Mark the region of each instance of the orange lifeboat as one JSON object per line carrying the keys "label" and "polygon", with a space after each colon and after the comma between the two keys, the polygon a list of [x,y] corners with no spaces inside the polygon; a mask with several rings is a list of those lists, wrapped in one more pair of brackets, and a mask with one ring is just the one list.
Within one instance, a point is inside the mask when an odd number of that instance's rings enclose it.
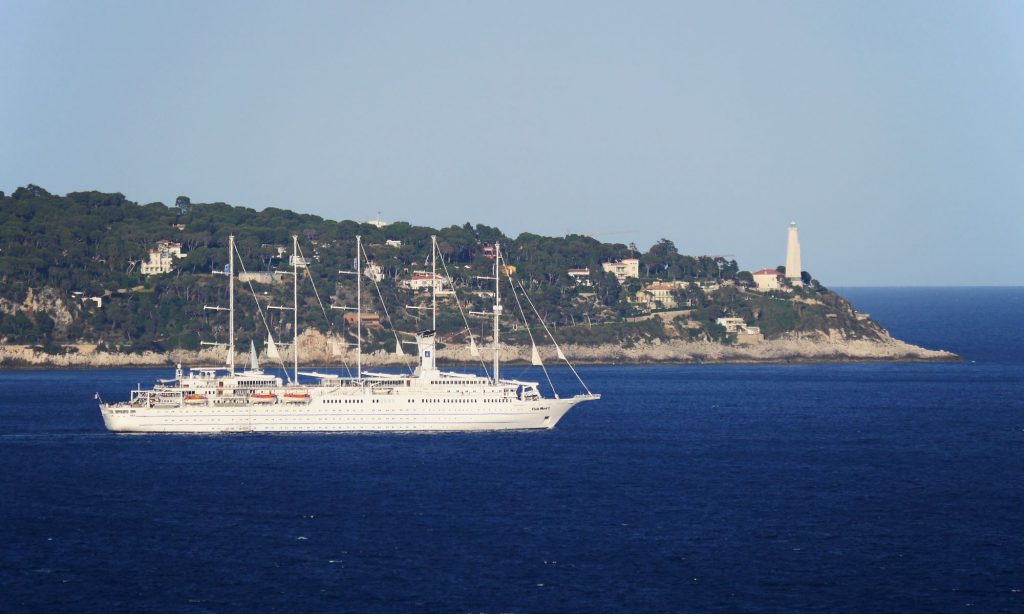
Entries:
{"label": "orange lifeboat", "polygon": [[308,392],[300,391],[292,391],[283,393],[283,400],[287,403],[307,403],[311,401],[311,396]]}
{"label": "orange lifeboat", "polygon": [[276,403],[278,399],[277,395],[270,393],[253,393],[249,395],[250,402],[258,404],[271,404]]}
{"label": "orange lifeboat", "polygon": [[207,396],[200,394],[187,394],[184,398],[185,404],[194,405],[203,404],[207,404]]}

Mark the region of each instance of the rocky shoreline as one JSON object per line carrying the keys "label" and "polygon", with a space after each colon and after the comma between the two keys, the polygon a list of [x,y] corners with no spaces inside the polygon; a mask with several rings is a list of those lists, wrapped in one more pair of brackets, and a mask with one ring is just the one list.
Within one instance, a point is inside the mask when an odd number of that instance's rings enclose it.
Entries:
{"label": "rocky shoreline", "polygon": [[[876,340],[833,338],[819,334],[771,340],[751,345],[727,345],[706,341],[658,340],[622,347],[613,345],[581,346],[564,346],[563,351],[576,364],[599,365],[811,363],[958,361],[960,357],[948,351],[926,349],[889,337]],[[0,368],[106,368],[166,366],[180,363],[186,365],[223,365],[225,355],[215,350],[192,351],[176,350],[166,353],[150,352],[134,354],[110,352],[75,353],[52,355],[22,347],[0,346]],[[354,352],[345,352],[339,356],[332,353],[330,340],[312,330],[299,339],[303,366],[337,367],[355,362]],[[402,357],[389,352],[363,353],[363,365],[369,367],[403,366],[415,362],[415,355]],[[445,363],[476,364],[481,360],[470,354],[468,347],[450,345],[439,349]],[[503,346],[503,362],[529,363],[531,349],[527,346]],[[553,347],[542,347],[539,351],[547,364],[558,364]],[[240,367],[248,364],[249,355],[239,353],[235,361]],[[263,366],[278,363],[261,356]],[[282,358],[283,364],[291,364],[286,353]],[[483,350],[485,361],[490,353]]]}

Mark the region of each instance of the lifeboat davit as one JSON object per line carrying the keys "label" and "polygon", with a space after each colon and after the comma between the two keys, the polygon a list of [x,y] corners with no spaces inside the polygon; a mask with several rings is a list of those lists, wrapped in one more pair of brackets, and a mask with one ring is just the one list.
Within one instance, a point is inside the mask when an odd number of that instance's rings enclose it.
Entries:
{"label": "lifeboat davit", "polygon": [[250,402],[257,404],[272,404],[276,403],[278,399],[277,395],[270,393],[253,393],[249,395]]}

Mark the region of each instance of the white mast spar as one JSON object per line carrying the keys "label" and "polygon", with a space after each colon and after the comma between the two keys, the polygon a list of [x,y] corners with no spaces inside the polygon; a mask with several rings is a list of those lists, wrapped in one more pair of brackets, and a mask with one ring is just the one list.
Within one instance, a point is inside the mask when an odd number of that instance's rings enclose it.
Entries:
{"label": "white mast spar", "polygon": [[[347,306],[330,305],[330,309],[350,310],[356,310],[356,323],[357,331],[355,344],[357,356],[357,381],[362,379],[362,369],[361,346],[362,335],[361,292],[361,282],[362,270],[361,263],[362,255],[361,236],[356,234],[356,254],[354,262],[355,266],[355,270],[342,270],[338,271],[339,274],[352,275],[356,275],[357,285],[357,303],[355,308]],[[346,346],[351,348],[351,344],[346,341]]]}
{"label": "white mast spar", "polygon": [[432,249],[431,260],[431,272],[432,294],[432,323],[431,330],[435,331],[435,337],[437,325],[436,323],[437,307],[437,288],[438,282],[436,274],[436,256],[437,250],[436,239],[436,235],[432,235],[431,238]]}
{"label": "white mast spar", "polygon": [[495,242],[495,267],[494,271],[495,279],[495,302],[493,308],[493,348],[494,352],[493,361],[494,382],[496,386],[499,382],[500,350],[499,337],[500,314],[502,310],[500,299],[500,264],[501,260],[500,243]]}
{"label": "white mast spar", "polygon": [[356,343],[357,349],[357,379],[362,380],[361,357],[361,329],[362,331],[361,322],[361,263],[362,258],[361,255],[362,250],[361,245],[361,235],[356,235],[357,245],[356,266],[357,288],[357,339]]}
{"label": "white mast spar", "polygon": [[[229,339],[226,345],[227,349],[226,368],[232,376],[235,372],[235,341],[234,316],[234,235],[229,235],[228,252],[229,250],[229,263],[226,272],[229,279],[229,307],[213,306],[204,305],[203,310],[222,311],[229,311]],[[200,345],[219,347],[225,347],[225,344],[217,342],[210,342],[200,341]]]}
{"label": "white mast spar", "polygon": [[235,339],[234,316],[234,281],[235,277],[234,272],[234,235],[229,235],[229,324],[228,364],[229,371],[233,376],[235,372]]}
{"label": "white mast spar", "polygon": [[293,346],[294,372],[294,378],[295,384],[298,384],[298,366],[299,360],[298,355],[299,345],[298,338],[299,334],[298,327],[298,267],[299,263],[297,235],[293,235],[293,328]]}

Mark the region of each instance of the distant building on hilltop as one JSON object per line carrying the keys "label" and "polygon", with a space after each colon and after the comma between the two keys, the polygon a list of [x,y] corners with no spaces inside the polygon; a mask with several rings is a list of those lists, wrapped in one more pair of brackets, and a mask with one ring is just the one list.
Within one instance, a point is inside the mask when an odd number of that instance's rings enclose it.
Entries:
{"label": "distant building on hilltop", "polygon": [[[689,285],[689,282],[681,281],[656,282],[648,285],[636,293],[636,301],[640,304],[651,305],[660,304],[665,308],[674,308],[680,306],[673,292],[684,289]],[[687,306],[690,306],[687,300]]]}
{"label": "distant building on hilltop", "polygon": [[757,271],[752,274],[753,279],[756,285],[757,291],[767,291],[781,288],[780,280],[782,273],[775,269],[766,268]]}
{"label": "distant building on hilltop", "polygon": [[153,275],[169,273],[172,270],[175,259],[183,258],[186,254],[182,253],[180,243],[162,240],[157,242],[156,248],[149,250],[148,256],[148,260],[141,265],[141,273],[144,275]]}
{"label": "distant building on hilltop", "polygon": [[727,333],[734,334],[737,343],[744,344],[752,344],[759,343],[764,340],[760,327],[747,325],[743,318],[735,317],[724,317],[716,319],[716,323],[724,327]]}
{"label": "distant building on hilltop", "polygon": [[383,280],[384,276],[382,267],[374,262],[371,262],[363,268],[363,273],[366,277],[375,282],[379,282]]}
{"label": "distant building on hilltop", "polygon": [[619,283],[623,283],[628,277],[639,278],[639,259],[633,258],[624,259],[601,263],[604,271],[614,274]]}
{"label": "distant building on hilltop", "polygon": [[381,211],[377,211],[377,218],[372,220],[368,220],[363,223],[371,225],[377,228],[382,228],[389,225],[391,223],[381,220]]}
{"label": "distant building on hilltop", "polygon": [[446,289],[447,281],[443,276],[432,274],[426,271],[414,271],[409,279],[400,282],[401,286],[415,291],[435,289],[438,296],[444,296],[454,294],[451,289]]}

